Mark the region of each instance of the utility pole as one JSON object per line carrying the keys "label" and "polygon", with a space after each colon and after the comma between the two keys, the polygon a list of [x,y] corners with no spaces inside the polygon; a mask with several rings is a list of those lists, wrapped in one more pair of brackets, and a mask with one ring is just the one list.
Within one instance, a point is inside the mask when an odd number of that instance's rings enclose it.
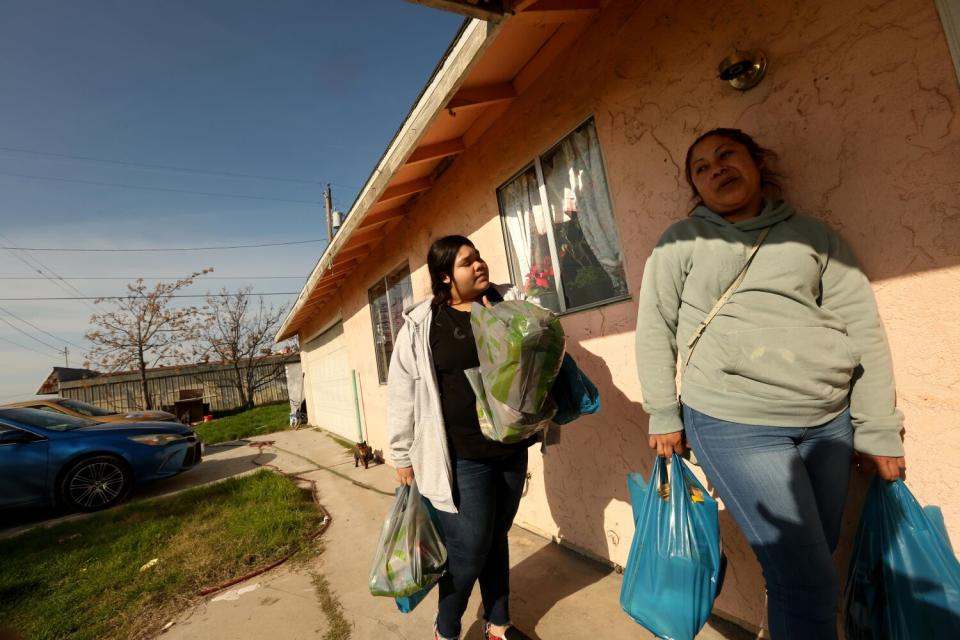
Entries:
{"label": "utility pole", "polygon": [[69,359],[68,361],[69,352],[68,347],[65,346],[63,352],[64,350],[65,366],[67,368],[69,368]]}
{"label": "utility pole", "polygon": [[325,197],[325,201],[326,217],[328,246],[333,240],[332,202],[332,197],[330,184],[326,184]]}

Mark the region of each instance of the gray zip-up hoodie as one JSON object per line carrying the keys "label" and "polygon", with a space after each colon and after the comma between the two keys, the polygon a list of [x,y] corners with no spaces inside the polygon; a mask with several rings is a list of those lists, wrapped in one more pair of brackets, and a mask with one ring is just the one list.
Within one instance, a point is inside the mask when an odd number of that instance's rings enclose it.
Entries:
{"label": "gray zip-up hoodie", "polygon": [[[388,377],[387,427],[391,459],[397,467],[413,467],[418,490],[439,510],[454,513],[458,512],[453,499],[451,458],[448,448],[446,430],[442,415],[439,392],[430,345],[430,331],[433,313],[430,300],[425,300],[406,309],[403,314],[404,324],[397,336],[390,362]],[[512,285],[492,285],[505,300],[522,298]]]}
{"label": "gray zip-up hoodie", "polygon": [[838,234],[816,219],[797,214],[788,203],[767,201],[759,216],[732,224],[702,205],[690,217],[667,228],[645,265],[639,301],[636,353],[645,409],[650,415],[650,434],[662,434],[682,430],[675,379],[678,353],[686,361],[688,339],[738,273],[762,228],[771,229],[751,264],[742,283],[703,334],[682,377],[682,402],[715,418],[744,424],[803,427],[825,423],[850,406],[854,429],[854,444],[857,451],[886,456],[903,456],[901,437],[902,416],[896,409],[895,389],[889,348],[870,284],[858,267],[854,255]]}

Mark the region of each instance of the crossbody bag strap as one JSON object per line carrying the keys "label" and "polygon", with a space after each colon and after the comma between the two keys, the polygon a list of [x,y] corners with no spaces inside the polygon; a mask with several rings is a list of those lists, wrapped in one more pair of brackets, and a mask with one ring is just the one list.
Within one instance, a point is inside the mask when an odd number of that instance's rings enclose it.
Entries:
{"label": "crossbody bag strap", "polygon": [[683,371],[685,371],[695,348],[706,328],[741,285],[748,269],[761,245],[764,241],[772,227],[767,227],[760,233],[737,276],[719,298],[711,310],[696,328],[687,343],[688,351],[683,364]]}

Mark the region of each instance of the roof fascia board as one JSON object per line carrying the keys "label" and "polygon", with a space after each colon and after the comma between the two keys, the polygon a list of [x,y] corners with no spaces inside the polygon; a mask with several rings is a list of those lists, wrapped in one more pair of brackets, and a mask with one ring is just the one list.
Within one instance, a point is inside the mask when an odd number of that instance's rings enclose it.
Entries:
{"label": "roof fascia board", "polygon": [[409,2],[431,8],[454,13],[480,19],[494,21],[499,21],[504,19],[503,5],[509,3],[499,3],[502,5],[493,9],[488,9],[476,4],[477,3],[467,4],[453,0],[406,0]]}

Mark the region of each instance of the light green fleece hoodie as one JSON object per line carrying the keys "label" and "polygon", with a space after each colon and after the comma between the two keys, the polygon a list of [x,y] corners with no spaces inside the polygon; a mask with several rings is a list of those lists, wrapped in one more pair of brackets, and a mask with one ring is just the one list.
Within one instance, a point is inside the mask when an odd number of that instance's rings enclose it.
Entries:
{"label": "light green fleece hoodie", "polygon": [[850,406],[854,429],[854,444],[857,451],[886,456],[903,456],[901,437],[902,417],[897,409],[890,351],[870,285],[843,239],[820,221],[796,213],[788,203],[768,200],[759,216],[733,224],[701,205],[688,218],[669,227],[646,262],[640,295],[636,342],[636,357],[651,434],[669,433],[683,429],[676,388],[678,345],[682,362],[686,359],[688,339],[738,273],[761,229],[772,227],[739,288],[701,336],[682,379],[682,403],[718,419],[747,424],[804,428],[824,424]]}

